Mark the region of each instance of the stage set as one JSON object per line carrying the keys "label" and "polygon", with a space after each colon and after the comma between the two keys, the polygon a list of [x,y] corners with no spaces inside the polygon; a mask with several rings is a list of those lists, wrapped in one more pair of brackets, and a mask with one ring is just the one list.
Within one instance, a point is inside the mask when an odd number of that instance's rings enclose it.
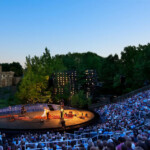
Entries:
{"label": "stage set", "polygon": [[40,111],[30,112],[26,111],[26,109],[24,105],[21,109],[21,110],[19,114],[7,115],[0,115],[0,129],[22,129],[26,130],[29,129],[59,129],[57,128],[63,129],[69,127],[71,128],[72,127],[76,125],[81,125],[88,122],[94,118],[94,114],[92,112],[88,111],[72,109],[64,109],[66,108],[62,105],[60,105],[60,109],[58,110],[56,110],[51,107],[53,109],[51,109],[47,107],[43,107],[44,111]]}

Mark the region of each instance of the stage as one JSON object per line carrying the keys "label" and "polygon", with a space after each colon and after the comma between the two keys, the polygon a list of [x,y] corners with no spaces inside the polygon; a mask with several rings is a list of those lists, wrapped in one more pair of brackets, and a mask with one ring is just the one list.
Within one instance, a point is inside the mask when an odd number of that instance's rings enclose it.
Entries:
{"label": "stage", "polygon": [[[62,127],[60,116],[60,110],[53,110],[55,111],[50,111],[50,116],[52,116],[48,119],[44,118],[41,117],[44,111],[30,112],[25,113],[25,115],[16,114],[10,115],[0,116],[0,129],[4,129],[19,130],[29,130],[36,129],[34,130],[41,129],[61,129]],[[70,128],[78,125],[82,126],[84,124],[89,122],[94,118],[94,114],[93,113],[89,111],[79,110],[71,109],[73,110],[64,110],[64,114],[70,114],[68,113],[72,112],[72,117],[64,115],[64,119],[66,128]]]}

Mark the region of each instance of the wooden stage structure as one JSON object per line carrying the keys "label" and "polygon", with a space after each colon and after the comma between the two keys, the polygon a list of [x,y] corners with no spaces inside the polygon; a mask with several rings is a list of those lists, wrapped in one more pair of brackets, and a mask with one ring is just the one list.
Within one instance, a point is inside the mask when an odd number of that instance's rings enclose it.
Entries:
{"label": "wooden stage structure", "polygon": [[[41,117],[43,113],[43,111],[32,112],[28,112],[23,115],[19,114],[7,115],[0,116],[0,129],[17,130],[30,130],[51,129],[61,129],[62,127],[61,119],[60,114],[60,110],[53,110],[55,111],[50,111],[50,115],[49,119]],[[93,119],[94,119],[94,113],[93,113],[89,111],[79,110],[71,109],[73,110],[68,109],[70,110],[64,110],[64,117],[65,125],[66,129],[68,126],[69,128],[73,127],[77,125],[82,125],[89,122]]]}

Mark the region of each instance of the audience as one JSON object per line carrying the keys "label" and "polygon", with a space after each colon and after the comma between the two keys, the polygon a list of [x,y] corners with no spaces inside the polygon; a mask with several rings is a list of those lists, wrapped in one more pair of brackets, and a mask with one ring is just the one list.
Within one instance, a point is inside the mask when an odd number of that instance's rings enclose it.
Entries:
{"label": "audience", "polygon": [[150,90],[143,92],[139,93],[127,99],[122,102],[117,102],[119,103],[105,105],[104,107],[95,109],[96,112],[100,115],[100,119],[102,123],[98,123],[92,126],[88,126],[84,128],[80,128],[78,131],[79,134],[60,133],[48,132],[44,134],[34,133],[36,134],[30,133],[25,133],[12,138],[7,138],[5,134],[0,132],[0,150],[15,150],[34,149],[38,148],[42,150],[53,150],[57,149],[68,150],[100,150],[150,150]]}

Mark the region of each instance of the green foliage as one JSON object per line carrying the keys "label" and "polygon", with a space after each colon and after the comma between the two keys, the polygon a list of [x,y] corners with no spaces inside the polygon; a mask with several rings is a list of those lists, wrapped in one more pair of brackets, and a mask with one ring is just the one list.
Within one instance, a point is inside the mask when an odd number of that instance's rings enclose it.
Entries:
{"label": "green foliage", "polygon": [[[141,87],[144,85],[145,81],[150,81],[150,44],[145,45],[139,45],[138,47],[132,46],[125,47],[121,54],[120,59],[117,54],[113,55],[109,55],[109,56],[105,58],[101,57],[96,54],[91,52],[83,53],[69,53],[65,55],[58,55],[51,57],[49,50],[46,48],[42,56],[39,57],[35,56],[32,59],[30,56],[26,57],[26,67],[24,72],[24,76],[21,83],[19,87],[19,91],[16,95],[25,103],[28,101],[35,103],[36,102],[44,102],[48,100],[58,103],[60,99],[64,99],[65,103],[69,103],[71,98],[71,105],[75,107],[79,107],[81,108],[88,104],[89,105],[91,100],[87,100],[84,94],[86,87],[85,82],[85,73],[84,75],[85,70],[90,69],[96,70],[98,77],[99,82],[103,82],[103,86],[96,92],[103,95],[108,94],[115,94],[120,95]],[[78,93],[72,96],[70,94],[68,84],[64,89],[64,95],[59,95],[51,96],[51,90],[47,87],[48,78],[55,72],[62,72],[66,70],[71,71],[76,70],[78,75],[77,77]],[[121,76],[125,76],[125,82],[121,84]]]}
{"label": "green foliage", "polygon": [[20,100],[15,97],[16,96],[11,95],[6,99],[0,99],[0,108],[2,108],[14,105],[20,104]]}
{"label": "green foliage", "polygon": [[[120,95],[129,91],[132,90],[142,87],[145,81],[150,81],[150,44],[146,44],[148,45],[139,45],[138,47],[132,46],[125,47],[124,49],[121,53],[121,57],[120,60],[117,54],[113,55],[109,55],[109,56],[105,58],[101,57],[96,54],[90,52],[84,53],[72,53],[74,54],[69,53],[66,55],[57,55],[57,57],[62,59],[63,62],[67,69],[68,70],[76,70],[78,74],[78,82],[80,86],[79,86],[81,90],[84,89],[85,84],[84,75],[84,71],[88,69],[92,69],[97,71],[99,81],[103,83],[103,87],[100,89],[99,93],[102,94],[115,94]],[[121,84],[120,79],[122,75],[126,78],[124,85]]]}
{"label": "green foliage", "polygon": [[52,102],[50,89],[48,89],[48,82],[49,78],[52,74],[54,72],[57,70],[65,70],[65,68],[61,62],[61,60],[54,57],[52,58],[48,49],[46,47],[45,51],[42,56],[39,57],[35,56],[31,58],[30,56],[26,57],[26,66],[23,79],[19,87],[19,90],[16,96],[22,100],[22,103],[29,103],[46,102]]}
{"label": "green foliage", "polygon": [[70,91],[70,85],[69,84],[65,84],[67,85],[63,86],[63,94],[52,95],[53,104],[54,103],[60,104],[60,101],[63,100],[65,104],[65,105],[69,105],[70,103],[71,94]]}
{"label": "green foliage", "polygon": [[76,107],[78,107],[79,106],[78,97],[79,99],[78,94],[76,94],[72,96],[71,102],[71,106]]}
{"label": "green foliage", "polygon": [[2,66],[3,71],[7,71],[6,72],[8,71],[12,71],[16,73],[14,75],[17,77],[19,77],[23,75],[23,69],[19,62],[14,62],[9,64],[7,63],[0,64],[2,65]]}
{"label": "green foliage", "polygon": [[139,45],[138,47],[132,46],[131,46],[124,48],[124,50],[121,54],[122,68],[123,74],[127,75],[126,76],[126,86],[124,90],[127,91],[133,90],[143,86],[143,85],[146,80],[150,80],[150,64],[150,60],[148,56],[150,56],[150,44],[148,44],[143,46]]}
{"label": "green foliage", "polygon": [[71,106],[80,108],[84,108],[90,105],[91,103],[91,99],[90,98],[86,98],[86,94],[85,96],[84,91],[79,91],[79,92],[72,96],[71,102]]}

